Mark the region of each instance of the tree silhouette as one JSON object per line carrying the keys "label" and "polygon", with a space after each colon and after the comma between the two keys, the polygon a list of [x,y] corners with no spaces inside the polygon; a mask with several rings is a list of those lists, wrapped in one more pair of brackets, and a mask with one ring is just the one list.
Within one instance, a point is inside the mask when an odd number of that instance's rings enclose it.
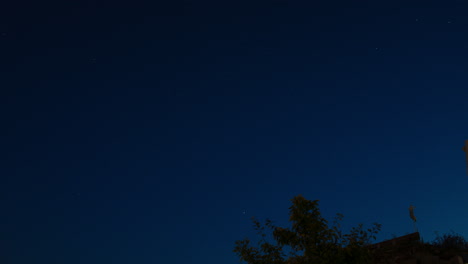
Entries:
{"label": "tree silhouette", "polygon": [[[255,228],[260,236],[260,239],[257,246],[251,246],[251,241],[247,238],[243,240],[236,241],[236,245],[233,251],[239,256],[241,261],[247,262],[249,264],[304,264],[315,263],[320,264],[347,263],[351,264],[356,263],[363,264],[371,262],[371,253],[367,246],[373,240],[375,240],[375,235],[380,231],[381,225],[375,222],[372,228],[365,230],[362,224],[352,228],[348,234],[343,234],[340,223],[343,219],[343,215],[337,214],[332,223],[331,227],[328,226],[328,221],[321,216],[318,204],[318,200],[311,201],[306,199],[303,196],[299,195],[292,199],[292,205],[290,208],[289,219],[292,224],[290,228],[285,228],[274,226],[271,220],[267,220],[262,224],[254,218],[252,220]],[[268,242],[266,231],[268,228],[271,232],[271,236],[275,242],[273,243]]]}

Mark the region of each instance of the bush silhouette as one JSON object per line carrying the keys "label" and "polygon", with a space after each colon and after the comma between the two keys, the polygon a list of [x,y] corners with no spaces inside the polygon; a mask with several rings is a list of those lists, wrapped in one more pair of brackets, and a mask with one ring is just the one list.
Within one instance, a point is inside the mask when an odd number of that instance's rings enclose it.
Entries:
{"label": "bush silhouette", "polygon": [[460,235],[453,232],[452,233],[444,234],[441,236],[437,234],[437,236],[431,244],[435,249],[439,251],[442,255],[447,254],[454,254],[461,253],[467,251],[468,251],[468,243],[465,238]]}

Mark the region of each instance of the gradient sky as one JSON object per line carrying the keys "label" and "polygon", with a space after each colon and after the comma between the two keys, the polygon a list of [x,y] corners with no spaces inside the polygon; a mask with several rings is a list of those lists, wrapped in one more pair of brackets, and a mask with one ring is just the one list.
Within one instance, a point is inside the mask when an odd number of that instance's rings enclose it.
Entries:
{"label": "gradient sky", "polygon": [[360,223],[382,223],[379,241],[415,231],[407,209],[413,203],[420,233],[426,241],[434,238],[434,232],[456,232],[468,238],[468,179],[462,147],[468,132],[468,2],[451,0],[429,1],[171,1],[126,2],[62,1],[55,4],[18,2],[0,8],[1,117],[2,161],[0,180],[0,262],[11,264],[185,263],[232,264],[240,262],[232,251],[235,241],[248,236],[255,239],[249,217],[269,218],[279,225],[286,226],[291,198],[300,193],[309,200],[318,199],[324,216],[330,219],[337,213],[343,213],[345,229]]}

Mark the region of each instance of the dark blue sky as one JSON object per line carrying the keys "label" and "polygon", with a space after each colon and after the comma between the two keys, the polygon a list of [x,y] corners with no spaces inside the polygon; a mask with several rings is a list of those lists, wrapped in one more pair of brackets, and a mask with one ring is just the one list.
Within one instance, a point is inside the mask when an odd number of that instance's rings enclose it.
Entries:
{"label": "dark blue sky", "polygon": [[234,241],[254,236],[249,217],[269,218],[279,225],[286,225],[291,198],[300,193],[310,200],[319,199],[323,215],[329,219],[336,213],[344,214],[345,229],[356,224],[378,222],[383,225],[379,240],[414,232],[407,208],[414,204],[419,230],[425,240],[432,240],[435,231],[444,232],[454,231],[468,237],[467,176],[462,146],[468,134],[468,2],[445,0],[441,1],[239,1],[181,1],[163,5],[157,1],[133,3],[82,1],[72,4],[19,3],[1,8],[0,32],[2,84],[0,110],[2,117],[2,167],[0,181],[0,259],[2,263],[72,264],[117,263],[239,263],[233,251]]}

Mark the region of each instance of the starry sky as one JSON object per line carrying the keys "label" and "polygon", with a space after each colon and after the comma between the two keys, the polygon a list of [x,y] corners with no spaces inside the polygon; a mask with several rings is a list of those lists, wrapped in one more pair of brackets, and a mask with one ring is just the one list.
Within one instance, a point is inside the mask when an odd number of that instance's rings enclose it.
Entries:
{"label": "starry sky", "polygon": [[322,215],[330,220],[337,212],[344,215],[344,230],[359,224],[382,223],[378,241],[413,232],[414,227],[407,208],[414,204],[418,230],[425,241],[433,239],[436,231],[443,233],[453,231],[468,238],[468,198],[465,193],[468,183],[463,145],[468,135],[468,2],[460,0],[393,1],[186,1],[106,2],[102,1],[16,2],[0,7],[1,129],[0,211],[0,262],[11,264],[183,263],[226,264],[240,263],[233,251],[235,240],[256,236],[249,218],[270,219],[279,226],[287,226],[290,199],[299,194],[310,200],[320,200]]}

